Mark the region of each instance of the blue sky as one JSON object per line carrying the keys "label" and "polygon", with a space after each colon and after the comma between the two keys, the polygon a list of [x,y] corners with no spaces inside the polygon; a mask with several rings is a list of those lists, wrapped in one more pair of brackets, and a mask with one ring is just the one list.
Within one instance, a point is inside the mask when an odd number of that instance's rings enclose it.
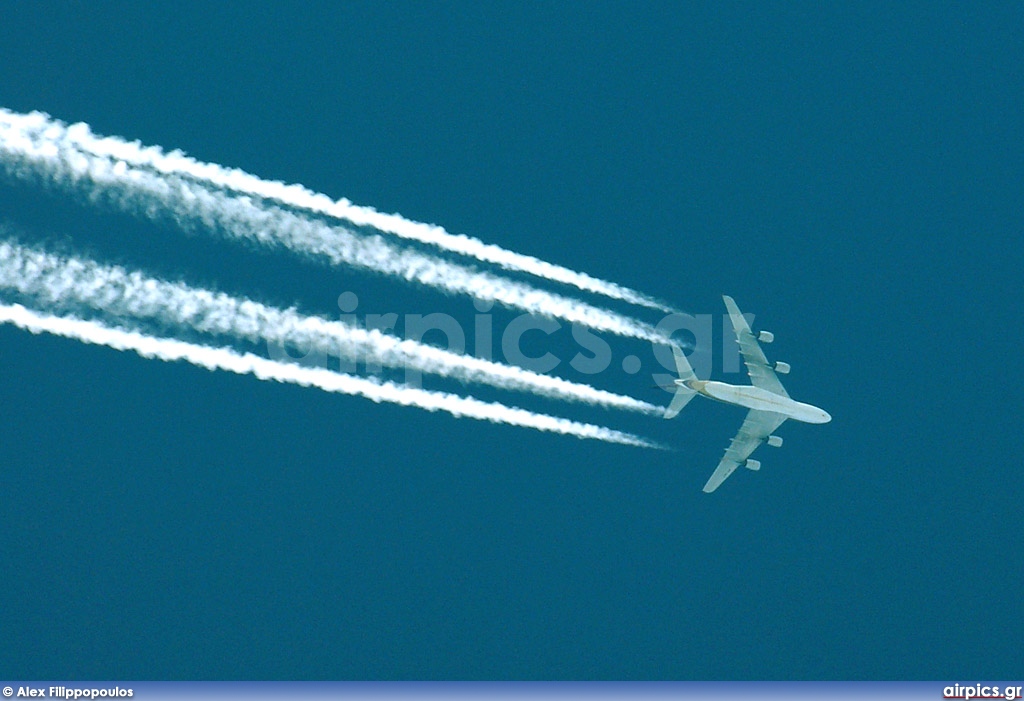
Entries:
{"label": "blue sky", "polygon": [[[365,3],[228,7],[175,2],[167,5],[27,5],[9,8],[0,27],[0,106],[89,123],[99,133],[125,136],[425,221],[642,290],[695,314],[721,314],[724,292],[777,336],[769,355],[793,364],[789,392],[832,413],[829,426],[785,425],[782,449],[761,448],[762,471],[735,475],[712,497],[699,491],[743,417],[735,408],[696,400],[673,423],[507,396],[508,401],[648,435],[678,448],[665,454],[502,427],[220,374],[0,327],[0,482],[6,507],[0,552],[3,564],[0,665],[15,676],[47,678],[248,679],[726,679],[997,678],[1019,674],[1022,489],[1016,303],[1020,293],[1022,41],[1020,4],[864,3],[839,9],[720,2],[713,9],[685,4]],[[102,211],[23,183],[1,183],[0,216],[47,245],[334,317],[339,293],[356,291],[362,312],[474,314],[470,303],[370,274],[318,266]],[[658,402],[649,347],[609,337],[615,359],[609,372],[584,377],[562,363],[555,374]],[[630,353],[645,363],[636,376],[617,370]]]}

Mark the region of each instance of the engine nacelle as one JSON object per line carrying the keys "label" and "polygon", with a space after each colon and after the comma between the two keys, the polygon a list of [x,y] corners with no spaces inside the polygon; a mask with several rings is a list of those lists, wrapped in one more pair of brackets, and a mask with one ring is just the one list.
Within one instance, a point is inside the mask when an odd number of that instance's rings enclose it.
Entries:
{"label": "engine nacelle", "polygon": [[771,435],[767,437],[767,444],[772,447],[780,447],[783,443],[782,437],[775,435]]}
{"label": "engine nacelle", "polygon": [[761,342],[768,344],[772,343],[774,339],[774,333],[767,331],[763,330],[759,332],[757,339]]}
{"label": "engine nacelle", "polygon": [[781,374],[787,374],[790,372],[791,368],[790,364],[780,361],[776,361],[774,365],[775,371]]}
{"label": "engine nacelle", "polygon": [[744,466],[748,469],[756,471],[760,469],[761,465],[760,461],[753,459],[749,459],[745,461]]}

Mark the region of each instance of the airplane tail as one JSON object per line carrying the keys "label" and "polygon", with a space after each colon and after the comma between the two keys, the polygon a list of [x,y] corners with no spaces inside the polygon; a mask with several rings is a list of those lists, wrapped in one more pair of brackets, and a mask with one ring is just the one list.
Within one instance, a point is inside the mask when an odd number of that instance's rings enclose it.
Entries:
{"label": "airplane tail", "polygon": [[[664,418],[669,419],[674,418],[689,402],[698,392],[682,385],[677,385],[675,394],[670,404],[665,411]],[[695,375],[688,361],[680,349],[676,345],[671,346],[680,380],[684,380],[695,379]]]}

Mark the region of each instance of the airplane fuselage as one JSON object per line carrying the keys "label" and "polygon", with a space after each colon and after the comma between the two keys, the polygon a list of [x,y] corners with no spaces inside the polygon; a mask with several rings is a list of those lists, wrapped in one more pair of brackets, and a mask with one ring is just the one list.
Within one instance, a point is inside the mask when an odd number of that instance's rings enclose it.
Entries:
{"label": "airplane fuselage", "polygon": [[828,423],[832,417],[821,409],[766,390],[761,388],[747,385],[733,385],[716,381],[702,381],[694,379],[675,380],[675,384],[687,387],[706,397],[719,401],[752,409],[776,413],[798,421],[817,424]]}

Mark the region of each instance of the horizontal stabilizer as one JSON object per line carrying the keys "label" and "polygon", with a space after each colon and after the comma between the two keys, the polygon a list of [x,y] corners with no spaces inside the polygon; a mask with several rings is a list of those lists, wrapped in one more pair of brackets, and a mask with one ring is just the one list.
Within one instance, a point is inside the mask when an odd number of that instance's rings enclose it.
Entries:
{"label": "horizontal stabilizer", "polygon": [[680,380],[695,379],[695,375],[691,366],[688,360],[679,347],[673,344],[671,347],[673,353],[678,375]]}
{"label": "horizontal stabilizer", "polygon": [[[695,391],[687,387],[676,384],[676,392],[670,404],[665,411],[664,418],[669,419],[674,418],[691,399],[696,395]],[[695,379],[695,375],[687,359],[678,346],[672,344],[671,347],[675,361],[679,379],[683,381]]]}
{"label": "horizontal stabilizer", "polygon": [[686,387],[678,386],[675,394],[670,404],[665,411],[664,418],[669,419],[674,418],[689,402],[698,393]]}

